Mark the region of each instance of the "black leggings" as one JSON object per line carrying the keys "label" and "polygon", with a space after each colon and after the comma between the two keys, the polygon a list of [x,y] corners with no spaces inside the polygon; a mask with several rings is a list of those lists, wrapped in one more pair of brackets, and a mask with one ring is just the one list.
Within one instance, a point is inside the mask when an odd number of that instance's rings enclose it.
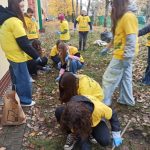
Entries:
{"label": "black leggings", "polygon": [[79,32],[79,50],[82,50],[82,43],[83,45],[83,50],[85,50],[86,43],[87,39],[88,31],[84,32]]}
{"label": "black leggings", "polygon": [[146,69],[145,74],[142,81],[144,84],[150,85],[150,47],[148,47],[148,55],[147,64],[148,64]]}
{"label": "black leggings", "polygon": [[47,57],[42,57],[41,60],[42,58],[42,62],[39,64],[38,65],[36,61],[32,59],[33,60],[28,60],[27,63],[28,70],[31,76],[32,75],[37,75],[37,71],[46,65],[47,65],[48,59]]}
{"label": "black leggings", "polygon": [[[101,146],[108,146],[110,144],[111,140],[109,129],[104,121],[101,121],[97,126],[92,128],[92,134],[93,136],[96,140]],[[61,116],[63,112],[64,108],[63,106],[59,106],[61,107],[57,107],[55,112],[55,116],[58,122],[60,123]],[[88,139],[87,139],[83,141],[80,141],[81,150],[90,150],[90,145]]]}

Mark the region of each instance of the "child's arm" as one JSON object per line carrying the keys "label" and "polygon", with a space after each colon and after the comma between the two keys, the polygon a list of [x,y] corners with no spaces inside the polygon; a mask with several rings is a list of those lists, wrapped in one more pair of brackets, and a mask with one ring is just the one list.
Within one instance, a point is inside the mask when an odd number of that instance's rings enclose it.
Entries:
{"label": "child's arm", "polygon": [[121,132],[120,125],[117,115],[118,114],[114,111],[112,111],[112,116],[110,120],[109,119],[110,122],[112,131],[113,145],[117,147],[121,145],[122,143]]}
{"label": "child's arm", "polygon": [[139,33],[138,36],[142,36],[150,32],[150,24],[140,30],[139,29]]}

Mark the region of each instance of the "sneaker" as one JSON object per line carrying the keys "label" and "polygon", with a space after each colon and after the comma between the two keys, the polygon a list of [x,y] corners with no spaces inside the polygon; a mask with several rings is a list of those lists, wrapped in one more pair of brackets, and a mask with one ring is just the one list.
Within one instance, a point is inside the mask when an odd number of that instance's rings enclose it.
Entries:
{"label": "sneaker", "polygon": [[42,67],[42,70],[46,72],[50,72],[51,70],[52,69],[48,66],[44,66],[46,67]]}
{"label": "sneaker", "polygon": [[30,76],[30,82],[32,82],[32,83],[36,81]]}
{"label": "sneaker", "polygon": [[68,134],[67,138],[66,143],[64,146],[64,150],[72,150],[76,142],[74,135],[71,133],[72,134]]}
{"label": "sneaker", "polygon": [[96,144],[97,144],[96,138],[95,140],[94,137],[91,135],[90,134],[89,140],[91,143]]}
{"label": "sneaker", "polygon": [[21,104],[22,107],[30,107],[35,105],[36,104],[35,101],[32,101],[31,104]]}

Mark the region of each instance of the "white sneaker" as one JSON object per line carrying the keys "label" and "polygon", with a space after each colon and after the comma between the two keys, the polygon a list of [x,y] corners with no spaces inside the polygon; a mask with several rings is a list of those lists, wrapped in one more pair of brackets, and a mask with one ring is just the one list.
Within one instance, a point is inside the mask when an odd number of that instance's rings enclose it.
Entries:
{"label": "white sneaker", "polygon": [[72,150],[76,142],[74,135],[71,133],[72,134],[68,134],[67,138],[66,143],[64,146],[64,150]]}
{"label": "white sneaker", "polygon": [[89,141],[93,144],[97,144],[97,142],[95,138],[91,135],[90,134]]}
{"label": "white sneaker", "polygon": [[32,82],[32,83],[36,81],[30,76],[30,82]]}
{"label": "white sneaker", "polygon": [[32,101],[31,104],[21,104],[22,107],[30,107],[35,105],[37,103],[34,101]]}

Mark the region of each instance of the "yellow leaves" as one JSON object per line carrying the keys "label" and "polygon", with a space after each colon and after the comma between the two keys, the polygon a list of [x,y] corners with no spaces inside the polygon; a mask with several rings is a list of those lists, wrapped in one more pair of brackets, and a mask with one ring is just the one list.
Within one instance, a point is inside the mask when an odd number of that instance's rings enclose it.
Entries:
{"label": "yellow leaves", "polygon": [[49,0],[49,6],[48,4],[49,8],[49,14],[55,16],[56,16],[60,13],[64,13],[66,15],[71,15],[72,13],[72,0]]}

